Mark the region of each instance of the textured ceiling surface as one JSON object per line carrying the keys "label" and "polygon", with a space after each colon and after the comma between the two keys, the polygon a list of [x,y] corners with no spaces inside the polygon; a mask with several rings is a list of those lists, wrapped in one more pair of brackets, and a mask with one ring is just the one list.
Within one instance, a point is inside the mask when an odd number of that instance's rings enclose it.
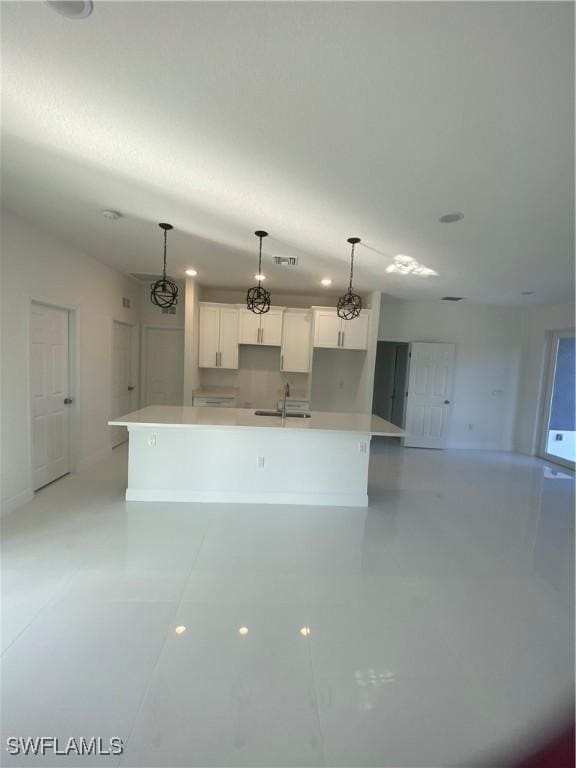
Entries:
{"label": "textured ceiling surface", "polygon": [[[350,235],[362,237],[356,260],[358,289],[380,289],[398,297],[436,298],[450,294],[485,303],[554,302],[571,296],[573,251],[574,11],[572,3],[292,3],[95,2],[94,13],[84,21],[70,21],[39,2],[2,2],[2,180],[5,205],[100,259],[126,272],[158,272],[161,256],[160,220],[175,225],[169,239],[169,272],[180,277],[186,267],[195,267],[202,284],[245,288],[252,283],[257,263],[256,228],[270,231],[263,255],[270,290],[316,290],[322,277],[331,276],[335,290],[347,284]],[[398,254],[410,257],[439,275],[387,273]],[[298,268],[273,266],[271,256],[298,256]],[[466,218],[454,224],[440,224],[439,215],[462,210]],[[103,208],[119,209],[124,217],[114,222],[99,215]]]}

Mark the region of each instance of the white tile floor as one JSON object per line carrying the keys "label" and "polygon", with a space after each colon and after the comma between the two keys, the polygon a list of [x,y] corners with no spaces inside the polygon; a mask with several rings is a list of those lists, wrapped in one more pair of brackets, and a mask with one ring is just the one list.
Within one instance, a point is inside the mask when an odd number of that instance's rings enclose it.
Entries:
{"label": "white tile floor", "polygon": [[527,744],[571,694],[573,659],[573,477],[540,461],[507,453],[400,451],[380,441],[374,444],[371,472],[372,506],[367,509],[124,503],[126,456],[124,447],[96,467],[48,487],[2,524],[2,732],[6,736],[119,737],[126,743],[123,757],[9,757],[2,746],[5,765],[240,766],[395,766],[421,768],[501,764],[500,748]]}

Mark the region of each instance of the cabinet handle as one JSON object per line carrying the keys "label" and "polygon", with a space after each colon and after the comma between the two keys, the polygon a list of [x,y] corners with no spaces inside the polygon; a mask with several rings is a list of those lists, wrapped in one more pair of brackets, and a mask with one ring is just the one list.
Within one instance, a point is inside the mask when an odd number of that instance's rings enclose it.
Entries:
{"label": "cabinet handle", "polygon": [[263,343],[264,335],[264,328],[261,328],[261,343]]}
{"label": "cabinet handle", "polygon": [[219,367],[222,367],[222,353],[220,350],[219,355]]}
{"label": "cabinet handle", "polygon": [[284,356],[282,353],[281,358],[281,368],[283,371],[284,365]]}
{"label": "cabinet handle", "polygon": [[340,341],[341,335],[341,331],[338,331],[338,337],[337,346],[340,347]]}
{"label": "cabinet handle", "polygon": [[215,357],[215,367],[218,367],[218,353],[216,350]]}
{"label": "cabinet handle", "polygon": [[346,332],[342,331],[341,346],[344,347],[345,333]]}

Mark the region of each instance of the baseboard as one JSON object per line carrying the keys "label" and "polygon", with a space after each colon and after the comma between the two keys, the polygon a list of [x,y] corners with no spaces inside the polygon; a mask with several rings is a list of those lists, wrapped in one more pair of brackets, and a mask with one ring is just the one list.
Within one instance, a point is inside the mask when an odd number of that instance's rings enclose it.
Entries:
{"label": "baseboard", "polygon": [[0,509],[0,517],[3,517],[13,512],[30,501],[34,498],[33,490],[27,489],[8,499],[3,500]]}
{"label": "baseboard", "polygon": [[263,504],[326,506],[363,507],[368,507],[368,495],[360,493],[350,494],[317,494],[295,493],[261,493],[209,491],[205,492],[189,490],[135,489],[126,489],[126,501],[163,502],[200,502],[204,503]]}

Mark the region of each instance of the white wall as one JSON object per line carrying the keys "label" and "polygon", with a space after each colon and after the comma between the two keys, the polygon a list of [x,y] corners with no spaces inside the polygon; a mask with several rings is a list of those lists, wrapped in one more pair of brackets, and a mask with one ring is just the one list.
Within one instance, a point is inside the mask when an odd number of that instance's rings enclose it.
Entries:
{"label": "white wall", "polygon": [[384,295],[381,304],[380,321],[378,339],[384,341],[422,341],[451,342],[456,344],[456,354],[452,411],[448,446],[454,448],[474,448],[508,450],[513,449],[519,371],[522,348],[522,309],[423,301],[403,301]]}
{"label": "white wall", "polygon": [[[110,416],[112,373],[112,342],[113,320],[136,324],[139,320],[141,288],[136,282],[67,245],[10,213],[2,210],[1,253],[1,328],[2,332],[1,399],[1,496],[3,512],[10,511],[31,496],[29,403],[28,380],[29,338],[28,334],[30,302],[36,300],[57,306],[77,308],[78,328],[78,383],[73,420],[77,421],[78,450],[73,455],[77,469],[96,460],[111,450],[111,432],[105,423]],[[122,296],[130,297],[131,309],[122,308]]]}
{"label": "white wall", "polygon": [[558,305],[541,305],[523,309],[521,315],[521,334],[523,353],[518,401],[517,420],[515,435],[515,444],[518,451],[531,454],[537,452],[543,393],[545,386],[545,371],[549,337],[551,331],[574,329],[574,303],[566,303]]}

